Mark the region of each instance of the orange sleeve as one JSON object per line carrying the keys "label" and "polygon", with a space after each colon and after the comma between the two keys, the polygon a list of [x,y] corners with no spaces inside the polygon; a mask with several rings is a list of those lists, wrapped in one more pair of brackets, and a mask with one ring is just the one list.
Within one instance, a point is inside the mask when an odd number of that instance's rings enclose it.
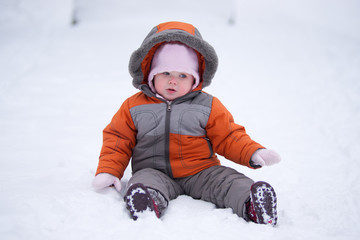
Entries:
{"label": "orange sleeve", "polygon": [[207,135],[211,141],[214,151],[219,154],[230,160],[242,165],[252,168],[250,165],[250,159],[253,153],[258,149],[264,147],[258,143],[252,140],[246,132],[244,127],[235,123],[232,115],[218,99],[214,97],[213,100],[211,113],[206,127]]}
{"label": "orange sleeve", "polygon": [[100,173],[108,173],[113,175],[121,179],[126,168],[129,163],[130,159],[132,155],[132,149],[134,148],[136,141],[136,132],[137,132],[131,117],[129,107],[129,99],[127,99],[120,108],[117,113],[113,117],[111,122],[103,131],[103,143],[100,155],[98,167],[96,173],[96,175]]}

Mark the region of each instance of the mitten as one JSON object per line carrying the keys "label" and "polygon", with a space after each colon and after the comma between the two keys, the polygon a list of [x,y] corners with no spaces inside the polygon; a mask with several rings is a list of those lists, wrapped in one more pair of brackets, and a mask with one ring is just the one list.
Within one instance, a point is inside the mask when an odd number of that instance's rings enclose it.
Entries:
{"label": "mitten", "polygon": [[267,149],[258,149],[252,156],[250,161],[250,165],[255,168],[259,168],[266,165],[267,166],[273,165],[281,161],[281,159],[280,155],[275,152],[275,151]]}
{"label": "mitten", "polygon": [[120,192],[121,188],[121,184],[119,178],[107,173],[98,173],[100,174],[96,175],[92,183],[92,185],[95,190],[99,190],[113,185],[114,186],[116,190]]}

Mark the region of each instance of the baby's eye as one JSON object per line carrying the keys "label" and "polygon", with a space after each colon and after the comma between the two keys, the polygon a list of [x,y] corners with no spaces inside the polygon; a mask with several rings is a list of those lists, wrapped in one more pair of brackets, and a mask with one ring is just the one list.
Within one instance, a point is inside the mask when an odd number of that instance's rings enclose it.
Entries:
{"label": "baby's eye", "polygon": [[188,76],[185,74],[180,74],[179,77],[182,78],[186,78]]}
{"label": "baby's eye", "polygon": [[163,72],[162,74],[167,76],[171,74],[168,72]]}

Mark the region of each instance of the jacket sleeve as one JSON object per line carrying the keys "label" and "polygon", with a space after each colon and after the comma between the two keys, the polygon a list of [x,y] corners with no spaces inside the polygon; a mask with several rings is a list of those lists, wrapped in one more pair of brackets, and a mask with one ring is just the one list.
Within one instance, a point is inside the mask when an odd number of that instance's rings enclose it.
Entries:
{"label": "jacket sleeve", "polygon": [[126,168],[129,163],[130,159],[132,155],[132,151],[135,145],[136,141],[136,133],[137,131],[133,122],[131,116],[129,108],[129,98],[123,104],[115,115],[110,123],[103,131],[103,143],[100,155],[98,167],[96,173],[96,175],[100,173],[108,173],[113,175],[121,179]]}
{"label": "jacket sleeve", "polygon": [[256,150],[264,147],[258,143],[252,140],[246,132],[244,127],[235,123],[232,115],[225,107],[217,98],[213,97],[212,107],[208,122],[206,127],[207,135],[211,142],[213,146],[214,151],[219,154],[230,160],[239,164],[252,168],[254,168],[250,166],[250,161],[251,157]]}

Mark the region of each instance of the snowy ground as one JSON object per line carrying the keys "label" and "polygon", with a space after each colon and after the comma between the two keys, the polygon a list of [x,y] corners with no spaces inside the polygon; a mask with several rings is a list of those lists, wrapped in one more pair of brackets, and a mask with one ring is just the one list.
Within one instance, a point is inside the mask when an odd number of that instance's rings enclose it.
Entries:
{"label": "snowy ground", "polygon": [[[78,0],[74,3],[70,0],[0,0],[0,219],[0,239],[19,239],[257,239],[358,239],[360,216],[360,158],[360,14],[360,3],[355,0],[319,0],[189,1],[154,1]],[[262,144],[279,152],[284,160],[278,165],[254,171],[221,159],[223,164],[231,166],[253,178],[270,182],[278,192],[279,222],[276,228],[248,223],[239,218],[228,209],[217,209],[211,204],[184,196],[172,201],[164,217],[159,220],[149,215],[135,222],[130,220],[121,197],[113,188],[97,193],[90,186],[96,169],[102,140],[102,131],[124,99],[137,91],[132,87],[127,68],[130,55],[139,45],[150,29],[159,23],[170,20],[178,20],[192,23],[199,28],[204,38],[214,46],[220,58],[220,66],[212,85],[205,90],[221,99],[234,116],[237,122],[244,125],[251,136]],[[131,174],[129,168],[121,182],[125,183]],[[71,26],[73,15],[78,25]]]}

